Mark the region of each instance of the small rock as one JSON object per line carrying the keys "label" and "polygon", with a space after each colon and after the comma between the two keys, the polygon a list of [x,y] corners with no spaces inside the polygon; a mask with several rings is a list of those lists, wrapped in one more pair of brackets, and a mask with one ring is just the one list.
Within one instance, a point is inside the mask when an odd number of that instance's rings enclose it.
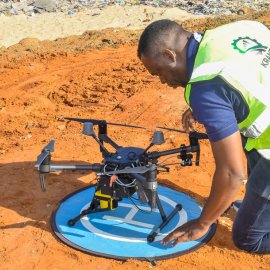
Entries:
{"label": "small rock", "polygon": [[75,12],[70,10],[66,13],[69,15],[74,15],[75,13]]}
{"label": "small rock", "polygon": [[57,5],[55,0],[36,0],[34,4],[34,8],[35,7],[39,9],[42,9],[49,12],[53,12],[56,11]]}
{"label": "small rock", "polygon": [[11,16],[12,15],[18,15],[18,10],[14,8],[11,8],[9,12]]}
{"label": "small rock", "polygon": [[236,14],[240,15],[244,15],[249,13],[252,11],[246,6],[245,6],[236,12],[238,13]]}
{"label": "small rock", "polygon": [[63,130],[67,127],[64,125],[59,125],[57,128],[60,130]]}

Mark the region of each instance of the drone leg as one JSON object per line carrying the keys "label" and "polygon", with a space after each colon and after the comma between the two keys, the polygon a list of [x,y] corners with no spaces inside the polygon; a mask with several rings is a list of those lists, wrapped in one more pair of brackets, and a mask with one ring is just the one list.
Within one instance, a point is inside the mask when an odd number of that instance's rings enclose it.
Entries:
{"label": "drone leg", "polygon": [[74,226],[76,223],[78,221],[84,216],[88,214],[86,211],[88,210],[83,210],[85,211],[82,211],[79,215],[72,219],[68,220],[68,226]]}
{"label": "drone leg", "polygon": [[89,207],[81,212],[79,215],[74,218],[69,220],[68,222],[68,226],[73,226],[75,225],[77,221],[79,221],[82,217],[94,212],[99,212],[107,210],[108,209],[98,209],[99,201],[95,196],[94,197]]}
{"label": "drone leg", "polygon": [[[153,242],[158,233],[168,224],[175,215],[177,212],[181,211],[182,207],[182,205],[181,204],[177,204],[174,209],[169,215],[167,218],[165,214],[162,206],[160,202],[158,205],[162,218],[163,222],[150,234],[148,235],[147,240],[149,242]],[[165,219],[164,220],[164,215],[165,215]]]}
{"label": "drone leg", "polygon": [[156,200],[158,208],[162,218],[163,222],[166,221],[167,218],[163,208],[161,202],[159,198],[159,196],[157,196],[157,200]]}

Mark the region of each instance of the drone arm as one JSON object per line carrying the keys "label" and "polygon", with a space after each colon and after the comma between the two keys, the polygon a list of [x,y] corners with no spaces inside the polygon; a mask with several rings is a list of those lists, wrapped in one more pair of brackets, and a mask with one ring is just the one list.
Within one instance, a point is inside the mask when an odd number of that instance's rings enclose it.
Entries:
{"label": "drone arm", "polygon": [[120,148],[120,146],[115,143],[107,134],[101,134],[99,135],[100,141],[103,141],[110,144],[110,145],[116,149],[116,150]]}
{"label": "drone arm", "polygon": [[[58,164],[50,165],[49,168],[49,172],[54,172],[66,170],[86,170],[90,171],[99,172],[103,169],[104,166],[100,164],[96,163],[92,164],[86,165],[72,165]],[[40,171],[42,172],[41,169]]]}
{"label": "drone arm", "polygon": [[104,165],[96,163],[87,165],[63,165],[57,164],[51,165],[50,162],[51,157],[49,154],[49,156],[45,158],[45,159],[42,163],[38,168],[39,172],[40,182],[42,191],[46,191],[46,187],[45,178],[46,173],[61,171],[66,170],[85,170],[97,172],[101,171],[103,169]]}
{"label": "drone arm", "polygon": [[92,135],[92,136],[99,145],[100,147],[101,152],[106,156],[110,155],[110,154],[103,144],[103,141],[99,139],[96,135]]}
{"label": "drone arm", "polygon": [[164,156],[169,155],[176,154],[180,153],[185,150],[187,152],[193,152],[197,151],[197,148],[195,147],[188,146],[186,147],[182,147],[174,149],[162,151],[160,152],[153,152],[148,154],[148,158],[152,159],[156,159],[161,157]]}

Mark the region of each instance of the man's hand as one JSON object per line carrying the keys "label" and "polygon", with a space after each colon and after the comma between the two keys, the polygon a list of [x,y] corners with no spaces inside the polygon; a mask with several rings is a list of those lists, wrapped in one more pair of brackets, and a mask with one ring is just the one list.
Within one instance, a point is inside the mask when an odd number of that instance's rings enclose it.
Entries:
{"label": "man's hand", "polygon": [[194,117],[192,112],[189,107],[182,115],[182,125],[185,131],[194,130],[193,123],[195,122]]}
{"label": "man's hand", "polygon": [[173,247],[182,242],[184,242],[196,240],[200,238],[207,233],[208,230],[210,226],[206,225],[203,224],[199,222],[199,219],[195,219],[188,222],[184,224],[176,229],[163,239],[162,244],[167,245],[171,242],[173,241],[172,245]]}

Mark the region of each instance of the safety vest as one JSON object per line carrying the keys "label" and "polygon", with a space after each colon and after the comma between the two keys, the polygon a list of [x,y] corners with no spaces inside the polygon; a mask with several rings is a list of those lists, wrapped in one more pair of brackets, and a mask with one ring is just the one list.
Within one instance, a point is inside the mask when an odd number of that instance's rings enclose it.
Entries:
{"label": "safety vest", "polygon": [[199,81],[210,80],[218,76],[220,77],[233,88],[239,92],[246,102],[249,108],[249,114],[242,122],[238,123],[239,129],[244,136],[248,138],[245,146],[246,150],[257,149],[260,154],[270,160],[270,30],[261,23],[253,21],[240,21],[221,26],[215,29],[206,31],[200,43],[195,60],[193,72],[190,80],[185,90],[185,98],[188,104],[190,104],[190,93],[192,90],[192,84]]}

